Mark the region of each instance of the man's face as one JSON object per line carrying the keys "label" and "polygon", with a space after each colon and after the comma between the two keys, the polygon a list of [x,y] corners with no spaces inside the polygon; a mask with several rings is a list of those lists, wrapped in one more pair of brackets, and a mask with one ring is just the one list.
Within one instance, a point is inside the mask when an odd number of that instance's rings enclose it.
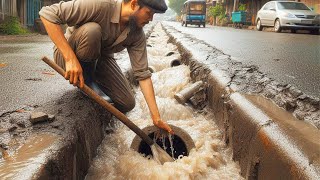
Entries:
{"label": "man's face", "polygon": [[[147,7],[145,6],[141,8],[139,8],[130,16],[129,21],[130,27],[133,29],[140,29],[144,27],[145,25],[149,23],[149,21],[152,21],[153,19],[154,12]],[[136,26],[137,27],[132,27],[132,26]]]}

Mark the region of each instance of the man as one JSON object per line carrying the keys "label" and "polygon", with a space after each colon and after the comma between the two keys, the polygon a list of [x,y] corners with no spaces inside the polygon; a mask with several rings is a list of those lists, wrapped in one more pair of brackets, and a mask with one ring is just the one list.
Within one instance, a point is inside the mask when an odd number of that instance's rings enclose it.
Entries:
{"label": "man", "polygon": [[[167,8],[164,0],[122,0],[83,0],[71,0],[73,1],[63,2],[42,8],[39,14],[48,34],[55,45],[54,58],[56,63],[66,71],[65,77],[71,84],[83,87],[85,83],[100,95],[106,99],[107,95],[111,98],[115,106],[122,112],[127,112],[134,108],[135,104],[134,96],[127,81],[113,57],[113,53],[119,52],[126,48],[129,54],[132,68],[135,76],[138,81],[149,108],[154,125],[167,131],[173,133],[170,127],[161,119],[155,98],[153,86],[151,79],[151,74],[148,68],[146,45],[145,35],[142,28],[146,24],[153,19],[154,13],[164,13]],[[64,37],[60,24],[67,24],[69,27]]]}

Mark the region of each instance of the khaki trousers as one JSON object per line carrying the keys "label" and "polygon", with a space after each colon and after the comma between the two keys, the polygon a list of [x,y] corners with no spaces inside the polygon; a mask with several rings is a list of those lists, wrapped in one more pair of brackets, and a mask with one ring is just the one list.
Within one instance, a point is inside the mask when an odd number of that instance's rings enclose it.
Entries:
{"label": "khaki trousers", "polygon": [[[110,97],[114,103],[116,108],[118,108],[122,112],[127,112],[133,109],[135,105],[135,101],[133,93],[127,80],[123,74],[115,59],[111,57],[100,58],[101,52],[101,40],[102,42],[101,27],[96,23],[91,22],[83,25],[74,31],[68,40],[71,47],[74,51],[79,61],[91,62],[98,60],[96,67],[94,71],[94,79],[104,93]],[[65,70],[65,61],[62,55],[59,50],[55,47],[54,55],[54,59],[57,64]]]}

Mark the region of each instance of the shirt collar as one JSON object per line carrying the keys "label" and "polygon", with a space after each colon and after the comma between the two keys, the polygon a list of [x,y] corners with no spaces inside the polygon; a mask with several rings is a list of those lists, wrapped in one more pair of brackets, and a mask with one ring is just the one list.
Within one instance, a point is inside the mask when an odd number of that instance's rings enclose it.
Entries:
{"label": "shirt collar", "polygon": [[111,22],[114,23],[119,23],[120,19],[121,9],[122,4],[122,0],[116,0],[115,10],[112,17],[111,18]]}

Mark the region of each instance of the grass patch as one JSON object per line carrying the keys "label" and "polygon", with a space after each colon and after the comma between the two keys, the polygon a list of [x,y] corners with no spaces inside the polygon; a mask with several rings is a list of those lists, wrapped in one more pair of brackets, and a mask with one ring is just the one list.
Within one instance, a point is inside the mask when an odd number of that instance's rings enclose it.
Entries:
{"label": "grass patch", "polygon": [[22,27],[20,23],[18,18],[16,17],[8,17],[4,22],[0,24],[0,34],[13,35],[19,35],[28,34],[29,32],[28,30]]}

